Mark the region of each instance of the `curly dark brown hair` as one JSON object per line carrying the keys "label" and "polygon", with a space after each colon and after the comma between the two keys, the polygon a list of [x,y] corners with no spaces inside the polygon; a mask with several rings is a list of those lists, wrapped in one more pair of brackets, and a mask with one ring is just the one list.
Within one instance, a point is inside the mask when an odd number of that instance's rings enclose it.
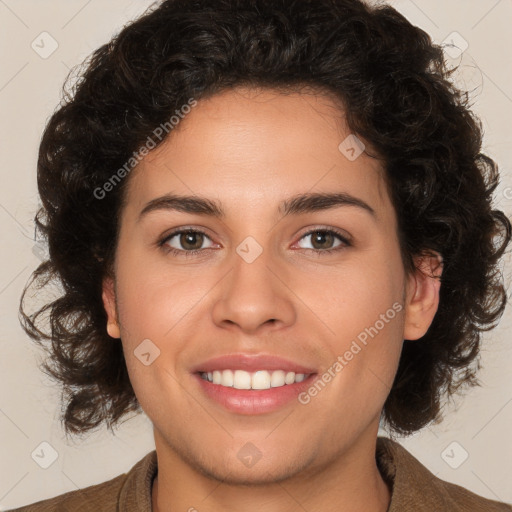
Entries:
{"label": "curly dark brown hair", "polygon": [[[308,86],[342,100],[349,129],[369,144],[383,164],[399,224],[399,238],[406,272],[414,271],[413,256],[436,250],[444,261],[439,309],[427,333],[420,341],[405,341],[396,377],[382,414],[392,431],[408,434],[440,418],[443,400],[465,384],[475,384],[481,333],[497,325],[507,300],[498,263],[511,238],[511,226],[506,216],[490,204],[498,181],[497,164],[481,152],[482,132],[480,123],[471,112],[467,94],[454,87],[440,47],[432,43],[430,37],[389,6],[370,6],[358,0],[167,0],[151,8],[88,58],[77,79],[47,124],[39,149],[38,184],[42,205],[36,216],[37,229],[48,244],[49,258],[36,269],[23,293],[19,316],[26,332],[49,352],[43,369],[63,385],[62,418],[66,433],[83,434],[105,422],[111,429],[126,413],[140,410],[128,374],[121,346],[106,334],[106,315],[101,298],[103,277],[111,274],[127,177],[100,198],[98,192],[172,114],[192,98],[198,100],[239,85],[287,90]],[[42,289],[54,283],[61,285],[62,295],[30,314],[24,303],[28,288]]]}

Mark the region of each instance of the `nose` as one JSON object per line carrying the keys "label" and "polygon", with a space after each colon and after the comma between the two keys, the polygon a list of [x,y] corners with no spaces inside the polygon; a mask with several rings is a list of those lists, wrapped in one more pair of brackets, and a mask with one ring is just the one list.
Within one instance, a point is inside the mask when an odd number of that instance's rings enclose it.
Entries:
{"label": "nose", "polygon": [[223,280],[219,292],[219,297],[213,305],[212,314],[214,323],[219,327],[228,328],[237,328],[248,334],[253,334],[260,331],[279,329],[291,325],[295,322],[296,312],[293,302],[293,293],[287,285],[286,273],[270,260],[269,255],[265,251],[254,261],[249,263],[235,254],[233,260],[233,268]]}

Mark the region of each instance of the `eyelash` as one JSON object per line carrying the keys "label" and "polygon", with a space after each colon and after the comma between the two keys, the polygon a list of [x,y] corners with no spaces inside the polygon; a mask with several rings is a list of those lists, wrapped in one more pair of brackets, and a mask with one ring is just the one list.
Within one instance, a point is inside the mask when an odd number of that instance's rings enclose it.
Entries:
{"label": "eyelash", "polygon": [[[177,249],[169,246],[166,246],[167,242],[177,235],[192,233],[193,234],[201,234],[208,238],[210,238],[205,232],[199,229],[191,229],[178,229],[165,236],[162,240],[158,242],[158,246],[165,250],[167,252],[176,256],[191,257],[205,250],[206,249],[195,249],[190,251]],[[332,228],[315,228],[303,234],[299,240],[307,236],[314,234],[318,232],[326,234],[332,234],[342,242],[342,245],[329,249],[311,249],[307,248],[302,250],[310,251],[319,256],[336,252],[352,245],[350,241],[340,232]]]}

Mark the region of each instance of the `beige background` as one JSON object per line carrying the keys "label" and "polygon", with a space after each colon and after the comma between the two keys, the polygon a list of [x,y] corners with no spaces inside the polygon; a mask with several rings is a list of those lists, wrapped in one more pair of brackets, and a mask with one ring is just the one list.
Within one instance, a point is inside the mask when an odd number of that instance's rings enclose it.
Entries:
{"label": "beige background", "polygon": [[[59,101],[62,84],[69,70],[148,6],[149,0],[0,0],[0,107],[1,111],[0,218],[1,241],[0,290],[0,368],[2,379],[0,393],[0,511],[110,479],[127,470],[153,447],[151,425],[146,417],[140,416],[125,422],[114,437],[104,429],[82,441],[66,442],[57,420],[59,392],[37,368],[38,350],[21,330],[16,314],[22,287],[39,261],[33,250],[33,217],[38,203],[35,173],[39,139],[46,121]],[[400,441],[435,474],[489,498],[512,502],[512,442],[510,437],[512,418],[512,343],[509,337],[512,315],[509,307],[497,330],[485,336],[482,353],[481,386],[446,408],[449,415],[441,424],[427,428],[414,436]],[[510,215],[512,209],[512,158],[512,54],[512,4],[510,0],[397,0],[390,2],[415,24],[423,28],[439,43],[456,30],[469,45],[460,58],[463,67],[457,79],[462,85],[476,90],[474,110],[481,116],[485,129],[485,150],[500,163],[503,177],[495,202]],[[58,459],[47,469],[41,469],[30,456],[42,442],[48,442],[58,452]],[[41,32],[48,32],[59,47],[45,59],[30,46],[34,40],[40,53],[52,49],[52,40]],[[507,263],[505,275],[508,284],[511,266]],[[462,463],[466,451],[469,457]]]}

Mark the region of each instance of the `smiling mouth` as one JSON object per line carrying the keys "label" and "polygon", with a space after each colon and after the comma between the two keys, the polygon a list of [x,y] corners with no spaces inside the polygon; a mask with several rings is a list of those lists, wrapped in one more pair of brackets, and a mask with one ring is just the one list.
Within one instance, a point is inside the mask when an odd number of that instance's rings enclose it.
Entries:
{"label": "smiling mouth", "polygon": [[244,370],[236,370],[226,369],[224,370],[217,370],[209,372],[198,372],[201,378],[211,383],[224,387],[242,390],[266,390],[285,386],[301,382],[308,378],[311,374],[297,373],[291,371],[277,370],[270,371],[268,370],[260,370],[253,372],[248,372]]}

